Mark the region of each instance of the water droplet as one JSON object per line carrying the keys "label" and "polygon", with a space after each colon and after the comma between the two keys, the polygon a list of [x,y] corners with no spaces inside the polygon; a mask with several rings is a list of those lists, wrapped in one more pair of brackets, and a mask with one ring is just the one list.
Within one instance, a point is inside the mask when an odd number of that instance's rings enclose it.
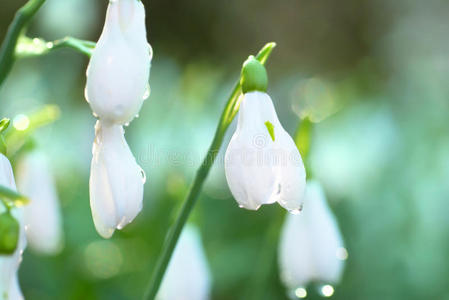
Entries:
{"label": "water droplet", "polygon": [[92,112],[92,115],[96,118],[98,118],[98,115],[94,112]]}
{"label": "water droplet", "polygon": [[136,113],[135,118],[139,118],[139,114],[137,114]]}
{"label": "water droplet", "polygon": [[140,170],[142,178],[142,181],[144,185],[146,181],[146,174],[142,168]]}
{"label": "water droplet", "polygon": [[240,204],[239,203],[239,208],[244,208],[244,206]]}
{"label": "water droplet", "polygon": [[123,125],[125,126],[129,126],[129,124],[131,123],[127,122]]}
{"label": "water droplet", "polygon": [[151,91],[150,85],[148,83],[145,90],[145,91],[142,98],[144,99],[142,100],[147,100],[145,99],[149,98]]}
{"label": "water droplet", "polygon": [[341,247],[337,249],[336,254],[337,259],[342,260],[346,260],[348,257],[348,252],[346,248],[342,247]]}
{"label": "water droplet", "polygon": [[302,210],[303,208],[302,204],[298,209],[289,210],[290,213],[294,215],[298,215]]}
{"label": "water droplet", "polygon": [[307,295],[307,290],[303,287],[297,287],[299,288],[295,289],[294,294],[297,298],[305,298]]}
{"label": "water droplet", "polygon": [[326,284],[328,285],[324,285],[320,288],[320,292],[322,296],[327,297],[331,297],[334,293],[334,289],[332,285]]}

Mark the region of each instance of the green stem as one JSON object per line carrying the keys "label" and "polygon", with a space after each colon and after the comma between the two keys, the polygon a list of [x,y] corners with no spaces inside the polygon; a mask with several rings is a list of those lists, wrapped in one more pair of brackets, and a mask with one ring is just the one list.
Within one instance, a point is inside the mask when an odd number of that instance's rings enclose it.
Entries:
{"label": "green stem", "polygon": [[96,43],[91,41],[82,40],[72,37],[67,37],[50,42],[48,42],[40,38],[29,38],[25,36],[21,36],[17,45],[16,49],[15,58],[23,58],[39,56],[47,54],[55,50],[62,48],[70,48],[83,54],[90,57],[95,47]]}
{"label": "green stem", "polygon": [[[163,246],[162,253],[159,257],[155,270],[144,296],[144,299],[153,299],[155,298],[167,267],[181,232],[192,210],[201,191],[203,184],[216,157],[223,141],[224,136],[227,129],[238,111],[239,105],[238,99],[241,94],[241,86],[239,80],[235,86],[228,100],[225,108],[222,113],[216,132],[207,154],[197,172],[192,185],[174,225],[170,230]],[[266,61],[275,45],[275,43],[267,43],[261,50],[256,57],[263,65]]]}
{"label": "green stem", "polygon": [[31,19],[46,0],[30,0],[22,7],[18,10],[11,24],[8,29],[5,39],[2,44],[0,50],[0,87],[1,85],[11,69],[15,59],[15,50],[19,37],[22,32],[24,27],[28,24]]}

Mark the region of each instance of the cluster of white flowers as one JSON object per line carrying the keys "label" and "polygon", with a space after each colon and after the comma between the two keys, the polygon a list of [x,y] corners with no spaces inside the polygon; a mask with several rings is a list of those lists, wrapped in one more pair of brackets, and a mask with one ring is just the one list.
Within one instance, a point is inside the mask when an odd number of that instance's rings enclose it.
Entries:
{"label": "cluster of white flowers", "polygon": [[[281,125],[270,97],[266,92],[267,80],[265,68],[253,56],[245,62],[242,71],[242,92],[237,128],[227,148],[225,158],[225,174],[230,189],[239,206],[251,210],[256,210],[262,205],[276,202],[290,212],[284,226],[280,243],[279,260],[282,280],[289,289],[297,291],[297,297],[306,296],[305,287],[312,281],[329,284],[336,284],[340,279],[347,253],[335,219],[327,205],[322,189],[317,182],[308,182],[306,187],[306,175],[302,158],[294,141]],[[103,30],[88,66],[85,96],[98,120],[95,126],[95,139],[93,144],[90,180],[90,202],[94,223],[99,234],[105,238],[111,237],[116,229],[121,229],[133,220],[142,209],[144,175],[125,140],[124,127],[136,117],[144,101],[148,96],[148,85],[152,55],[146,36],[144,6],[140,0],[110,0]],[[12,256],[0,256],[0,297],[5,294],[7,299],[23,299],[16,276],[23,251],[26,245],[25,230],[31,247],[43,253],[56,253],[61,247],[63,238],[59,204],[51,173],[44,159],[38,156],[28,156],[19,166],[19,190],[31,199],[31,203],[25,210],[25,221],[22,216],[22,208],[12,208],[12,214],[20,223],[19,244]],[[206,300],[210,295],[211,276],[198,231],[191,227],[185,227],[175,251],[157,298],[161,300],[187,299]],[[0,154],[0,184],[16,189],[10,163],[4,155]],[[329,295],[332,285],[327,285],[325,295]],[[305,203],[304,212],[298,215]]]}

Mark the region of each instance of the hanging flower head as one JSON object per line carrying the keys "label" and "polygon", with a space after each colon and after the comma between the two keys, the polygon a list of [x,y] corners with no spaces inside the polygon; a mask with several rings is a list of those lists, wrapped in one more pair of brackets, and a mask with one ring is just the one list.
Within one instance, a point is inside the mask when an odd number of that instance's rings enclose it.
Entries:
{"label": "hanging flower head", "polygon": [[305,169],[299,152],[293,140],[284,129],[279,121],[270,96],[266,93],[267,83],[266,71],[262,64],[252,56],[243,64],[242,75],[242,89],[244,94],[241,100],[237,129],[230,142],[225,155],[225,171],[228,184],[234,197],[241,207],[253,210],[257,210],[261,205],[277,202],[289,211],[296,212],[301,210],[305,185]]}
{"label": "hanging flower head", "polygon": [[96,125],[90,181],[90,202],[95,225],[99,234],[106,238],[111,237],[115,229],[120,229],[132,221],[142,208],[143,186],[142,170],[137,164],[124,138],[123,125],[127,125],[138,113],[143,102],[148,96],[148,84],[151,60],[151,48],[146,40],[145,17],[145,11],[142,2],[138,0],[111,0],[108,7],[104,28],[90,61],[87,72],[87,81],[85,95],[94,113],[99,119]]}
{"label": "hanging flower head", "polygon": [[86,75],[88,79],[85,92],[86,98],[95,114],[100,120],[118,124],[125,124],[131,121],[138,113],[144,100],[148,95],[148,83],[151,61],[151,48],[147,42],[145,22],[145,10],[142,2],[138,0],[117,0],[109,2],[104,28],[90,60]]}
{"label": "hanging flower head", "polygon": [[158,300],[187,300],[185,299],[205,300],[209,299],[211,284],[211,277],[207,260],[201,241],[200,233],[197,228],[191,225],[187,225],[183,230],[170,262],[166,273],[163,279],[162,284],[156,298]]}
{"label": "hanging flower head", "polygon": [[24,207],[24,219],[26,227],[26,234],[29,245],[32,249],[44,254],[53,254],[57,253],[62,249],[63,241],[63,236],[62,221],[59,201],[52,172],[48,164],[47,158],[41,153],[33,153],[26,156],[19,164],[17,170],[17,180],[19,191],[30,199],[30,203]]}
{"label": "hanging flower head", "polygon": [[298,215],[288,215],[283,227],[280,243],[279,254],[279,260],[281,279],[288,288],[300,295],[306,295],[306,286],[313,281],[323,284],[320,291],[323,295],[328,296],[333,292],[332,284],[338,283],[341,277],[344,266],[344,261],[347,257],[347,253],[335,218],[327,205],[324,193],[319,183],[314,181],[308,181],[306,191],[304,210]]}
{"label": "hanging flower head", "polygon": [[[11,214],[19,223],[19,235],[16,250],[11,254],[0,254],[0,296],[7,300],[19,300],[24,299],[18,283],[18,271],[22,258],[22,254],[26,246],[26,241],[23,222],[22,209],[20,208],[11,208]],[[14,178],[10,162],[4,155],[0,153],[0,184],[14,190],[16,189]],[[5,213],[7,209],[0,203],[0,214]]]}

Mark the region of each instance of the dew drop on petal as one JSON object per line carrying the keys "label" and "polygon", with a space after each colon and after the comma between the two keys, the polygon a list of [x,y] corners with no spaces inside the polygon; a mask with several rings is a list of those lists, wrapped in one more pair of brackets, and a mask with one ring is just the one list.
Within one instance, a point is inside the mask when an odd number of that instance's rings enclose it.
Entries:
{"label": "dew drop on petal", "polygon": [[346,260],[348,257],[348,252],[346,248],[342,247],[341,247],[337,249],[336,254],[337,259],[342,260]]}
{"label": "dew drop on petal", "polygon": [[145,99],[149,98],[151,91],[150,86],[151,85],[147,84],[145,91],[142,98],[144,99],[142,100],[147,100]]}
{"label": "dew drop on petal", "polygon": [[142,177],[142,181],[144,185],[146,181],[146,174],[142,168],[141,167],[140,172]]}

